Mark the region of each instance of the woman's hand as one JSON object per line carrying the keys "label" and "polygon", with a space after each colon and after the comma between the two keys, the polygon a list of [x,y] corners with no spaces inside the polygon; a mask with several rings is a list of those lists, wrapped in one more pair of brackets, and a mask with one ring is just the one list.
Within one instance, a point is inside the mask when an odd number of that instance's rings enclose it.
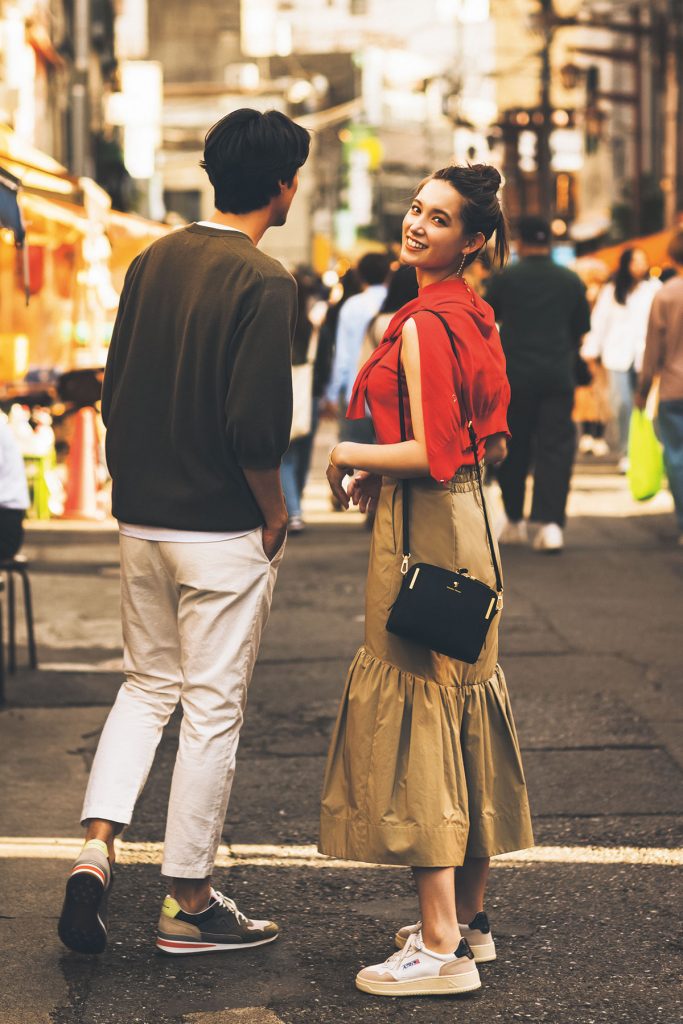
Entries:
{"label": "woman's hand", "polygon": [[507,437],[503,434],[496,434],[486,438],[485,447],[484,462],[488,465],[498,465],[504,461],[508,454]]}
{"label": "woman's hand", "polygon": [[354,474],[348,489],[348,495],[353,504],[358,506],[361,512],[365,513],[369,510],[371,502],[377,502],[381,489],[382,484],[381,475],[373,474],[363,470],[358,470]]}
{"label": "woman's hand", "polygon": [[343,508],[348,509],[350,501],[349,495],[342,485],[343,481],[346,476],[350,476],[353,472],[353,467],[344,461],[344,455],[345,443],[341,442],[330,453],[326,476],[333,494],[337,501],[341,504]]}

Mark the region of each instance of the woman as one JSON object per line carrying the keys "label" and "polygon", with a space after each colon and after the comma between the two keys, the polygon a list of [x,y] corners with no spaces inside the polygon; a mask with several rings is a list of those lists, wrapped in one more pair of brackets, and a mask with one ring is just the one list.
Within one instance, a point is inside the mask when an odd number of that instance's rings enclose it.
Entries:
{"label": "woman", "polygon": [[[523,770],[503,674],[497,662],[497,616],[478,661],[469,666],[387,633],[386,621],[402,581],[402,502],[400,478],[411,478],[411,559],[457,568],[467,566],[471,574],[493,586],[494,576],[466,427],[455,396],[462,385],[472,404],[476,433],[483,440],[477,456],[495,463],[505,457],[509,392],[503,354],[492,311],[461,279],[462,270],[496,232],[495,255],[501,263],[507,250],[505,224],[497,196],[501,177],[493,167],[445,167],[421,183],[404,221],[401,260],[416,269],[420,295],[394,316],[383,341],[358,375],[349,410],[350,416],[361,416],[368,400],[379,444],[340,443],[331,453],[327,479],[341,504],[378,505],[366,589],[366,640],[352,664],[329,753],[321,807],[320,852],[343,859],[412,866],[420,904],[422,922],[398,931],[395,944],[405,947],[382,964],[363,969],[355,981],[359,988],[377,995],[449,994],[480,987],[475,960],[494,960],[496,952],[483,906],[491,855],[531,846],[533,841]],[[400,441],[397,389],[399,362],[407,387],[407,440]],[[457,338],[462,376],[443,327],[429,309],[443,314]],[[341,483],[352,474],[347,494]]]}
{"label": "woman", "polygon": [[599,359],[609,374],[612,406],[617,426],[617,450],[620,471],[625,472],[628,466],[626,457],[629,425],[638,375],[641,368],[650,308],[660,283],[649,275],[649,262],[645,252],[638,248],[627,248],[622,252],[614,281],[606,284],[598,296],[591,319],[591,330],[584,343],[582,354],[584,359]]}

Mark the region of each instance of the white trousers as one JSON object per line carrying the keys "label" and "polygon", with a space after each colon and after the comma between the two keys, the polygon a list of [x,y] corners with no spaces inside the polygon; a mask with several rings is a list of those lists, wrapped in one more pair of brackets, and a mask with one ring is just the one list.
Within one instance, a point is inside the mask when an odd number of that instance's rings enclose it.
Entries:
{"label": "white trousers", "polygon": [[203,878],[212,873],[227,809],[248,688],[270,606],[282,549],[270,563],[263,550],[260,529],[237,539],[208,543],[155,542],[120,536],[125,679],[103,729],[85,795],[82,820],[96,818],[128,824],[151,767],[162,732],[180,699],[183,715],[168,808],[162,874],[172,877]]}

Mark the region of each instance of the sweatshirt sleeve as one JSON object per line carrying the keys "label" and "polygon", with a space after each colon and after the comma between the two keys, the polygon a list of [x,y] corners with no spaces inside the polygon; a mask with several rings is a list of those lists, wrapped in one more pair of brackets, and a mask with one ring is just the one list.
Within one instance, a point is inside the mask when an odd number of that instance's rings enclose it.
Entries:
{"label": "sweatshirt sleeve", "polygon": [[108,351],[101,398],[101,412],[103,423],[107,427],[112,398],[116,382],[116,373],[119,351],[122,346],[122,332],[126,309],[142,254],[140,254],[131,262],[126,273]]}
{"label": "sweatshirt sleeve", "polygon": [[278,277],[262,278],[243,303],[243,315],[238,327],[237,350],[229,382],[225,408],[225,426],[227,439],[234,452],[238,464],[243,468],[261,470],[277,468],[289,445],[292,416],[292,387],[291,348],[297,312],[296,284],[292,278]]}

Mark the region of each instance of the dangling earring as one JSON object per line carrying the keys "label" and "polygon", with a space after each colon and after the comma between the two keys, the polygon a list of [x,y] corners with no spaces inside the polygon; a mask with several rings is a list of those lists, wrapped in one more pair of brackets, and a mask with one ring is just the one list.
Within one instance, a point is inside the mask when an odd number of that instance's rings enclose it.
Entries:
{"label": "dangling earring", "polygon": [[467,254],[463,253],[460,265],[456,273],[456,277],[461,278],[465,267],[466,259],[466,255]]}

